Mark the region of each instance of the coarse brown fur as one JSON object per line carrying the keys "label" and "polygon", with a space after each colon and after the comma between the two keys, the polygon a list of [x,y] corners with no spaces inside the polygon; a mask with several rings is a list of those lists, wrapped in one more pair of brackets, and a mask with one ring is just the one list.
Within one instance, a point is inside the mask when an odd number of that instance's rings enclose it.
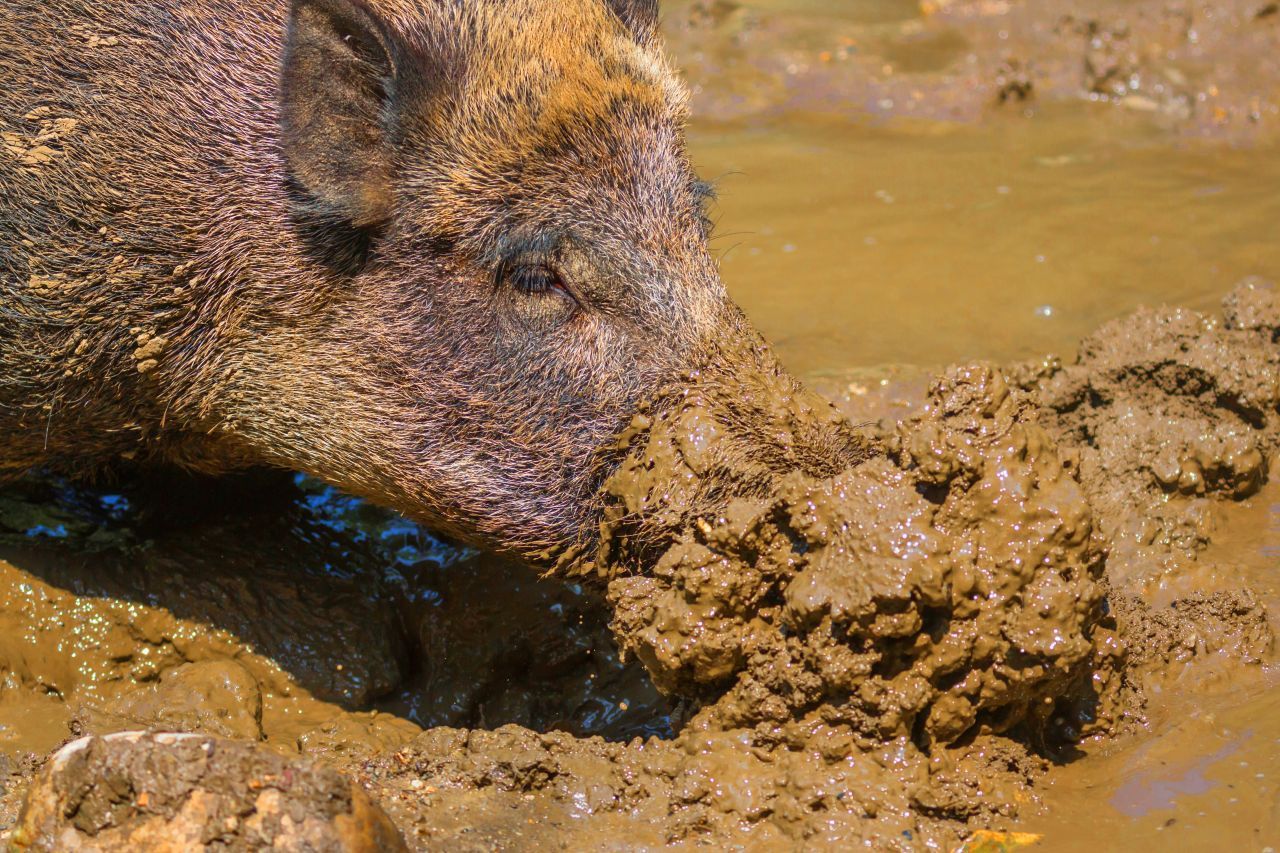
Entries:
{"label": "coarse brown fur", "polygon": [[[9,0],[0,26],[0,324],[0,479],[39,466],[84,473],[126,457],[216,473],[258,463],[304,470],[466,539],[544,561],[591,530],[603,448],[640,400],[694,365],[716,337],[751,333],[722,288],[708,252],[702,188],[684,152],[684,93],[656,44],[656,8],[644,0],[298,0]],[[555,286],[520,289],[551,269]]]}

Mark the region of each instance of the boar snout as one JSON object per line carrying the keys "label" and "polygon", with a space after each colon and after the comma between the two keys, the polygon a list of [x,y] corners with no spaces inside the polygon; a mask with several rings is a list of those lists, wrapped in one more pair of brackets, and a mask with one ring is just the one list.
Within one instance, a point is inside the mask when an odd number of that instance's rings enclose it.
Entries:
{"label": "boar snout", "polygon": [[561,557],[557,569],[563,573],[608,575],[645,570],[685,531],[699,524],[716,525],[733,507],[770,499],[785,480],[799,476],[824,479],[849,469],[870,458],[874,442],[845,418],[826,400],[807,388],[781,366],[768,345],[737,310],[731,310],[724,326],[701,346],[702,364],[643,404],[607,456],[607,474],[595,498],[599,522],[587,540]]}

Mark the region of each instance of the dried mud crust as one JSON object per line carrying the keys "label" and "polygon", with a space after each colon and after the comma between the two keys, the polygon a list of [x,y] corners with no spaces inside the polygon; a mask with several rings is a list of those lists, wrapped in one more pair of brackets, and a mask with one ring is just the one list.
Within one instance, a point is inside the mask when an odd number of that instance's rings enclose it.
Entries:
{"label": "dried mud crust", "polygon": [[406,849],[398,831],[362,788],[338,771],[306,762],[291,761],[255,745],[196,735],[121,733],[102,738],[85,738],[60,749],[33,782],[18,827],[10,836],[11,850],[130,851],[145,849],[253,850],[267,848],[322,851],[393,851]]}

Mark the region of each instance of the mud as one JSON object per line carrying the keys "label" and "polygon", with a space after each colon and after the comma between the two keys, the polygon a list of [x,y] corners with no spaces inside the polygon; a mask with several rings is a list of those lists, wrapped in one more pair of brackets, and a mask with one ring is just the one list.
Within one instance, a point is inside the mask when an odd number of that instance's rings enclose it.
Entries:
{"label": "mud", "polygon": [[17,850],[128,851],[143,849],[264,849],[394,851],[406,849],[398,832],[360,786],[335,770],[292,761],[251,745],[195,735],[120,733],[101,738],[88,738],[72,742],[55,754],[32,785],[19,826],[10,836],[10,845]]}
{"label": "mud", "polygon": [[[727,286],[789,367],[807,377],[840,375],[854,366],[919,365],[936,372],[946,365],[985,358],[1004,364],[1054,351],[1070,356],[1078,342],[1106,322],[1146,305],[1171,304],[1212,312],[1223,293],[1249,274],[1277,278],[1280,254],[1270,223],[1280,218],[1277,116],[1264,108],[1257,123],[1248,117],[1250,100],[1276,104],[1278,15],[1255,16],[1267,3],[1241,0],[1218,3],[1097,0],[1086,2],[924,2],[884,0],[837,4],[800,0],[667,4],[667,29],[694,90],[691,149],[702,173],[718,190],[716,249]],[[1090,92],[1084,64],[1093,39],[1141,72],[1121,75],[1136,90],[1118,98]],[[1034,91],[1029,101],[998,103],[994,81],[1009,56],[1032,68]],[[1187,114],[1139,109],[1167,99],[1191,104]],[[1076,29],[1095,21],[1095,37]]]}
{"label": "mud", "polygon": [[[913,737],[924,748],[975,733],[1002,733],[1025,722],[1035,725],[1054,713],[1053,700],[1081,677],[1101,616],[1100,551],[1093,541],[1090,509],[1057,449],[994,368],[976,366],[953,369],[932,388],[925,413],[888,439],[884,453],[828,480],[787,475],[768,500],[732,500],[722,511],[669,534],[674,541],[649,573],[612,579],[608,589],[623,647],[635,651],[662,687],[684,696],[732,687],[707,713],[709,725],[736,727],[809,720],[849,726],[853,735],[873,739]],[[722,471],[705,465],[682,439],[694,424],[714,419],[705,399],[691,394],[677,412],[656,420],[608,491],[624,501],[605,523],[616,528],[670,498],[669,483]],[[637,474],[657,487],[638,495],[632,487]]]}
{"label": "mud", "polygon": [[1280,44],[1280,17],[1265,0],[1232,0],[1210,3],[1158,0],[1098,0],[1070,5],[999,0],[887,0],[837,5],[798,0],[694,0],[669,6],[667,30],[694,86],[696,114],[719,120],[772,117],[795,108],[861,122],[921,121],[972,122],[999,111],[1026,114],[1059,102],[1086,101],[1114,111],[1118,120],[1134,118],[1184,138],[1224,139],[1239,143],[1274,140],[1280,128],[1280,101],[1271,82],[1279,70],[1275,51]]}
{"label": "mud", "polygon": [[[506,616],[472,630],[466,654],[420,638],[459,635],[445,625],[482,597],[467,587],[479,560],[402,528],[384,537],[391,520],[310,485],[283,490],[293,550],[258,562],[259,587],[188,557],[183,584],[128,591],[123,560],[168,567],[162,526],[135,501],[66,489],[50,508],[39,485],[6,496],[13,565],[3,565],[4,679],[0,702],[7,765],[1,815],[12,824],[42,757],[74,736],[149,727],[203,733],[319,761],[356,779],[414,848],[656,847],[675,842],[784,847],[864,842],[878,849],[952,849],[977,829],[1068,831],[1038,817],[1080,767],[1147,742],[1188,684],[1227,701],[1265,702],[1273,657],[1274,561],[1237,560],[1239,532],[1258,530],[1241,515],[1271,492],[1280,434],[1280,315],[1274,290],[1252,281],[1231,293],[1220,318],[1177,309],[1146,310],[1104,327],[1082,345],[1078,360],[951,367],[912,402],[909,381],[894,410],[912,413],[859,432],[803,388],[773,399],[725,398],[722,379],[706,371],[677,398],[656,401],[620,440],[627,460],[606,487],[605,546]],[[306,579],[301,614],[284,609],[258,627],[272,654],[215,625],[235,599],[203,585],[217,578],[254,603],[291,571]],[[798,436],[793,457],[759,461],[737,451],[734,418],[744,405],[768,408]],[[342,626],[374,619],[342,595],[350,576],[306,563],[340,544],[346,566],[396,565],[360,578],[385,623],[361,643]],[[498,641],[513,627],[560,633],[542,668],[520,640]],[[394,671],[401,688],[336,689],[329,675]],[[239,514],[216,508],[182,539],[225,534]],[[816,441],[846,450],[839,470],[823,470],[804,454]],[[611,613],[621,654],[577,622]],[[197,618],[175,614],[194,599],[176,586],[204,590],[213,604]],[[1192,772],[1167,797],[1218,789]],[[76,537],[75,547],[31,547],[32,535]],[[333,620],[334,646],[306,633],[319,620]],[[182,832],[183,820],[168,814],[146,832]],[[380,692],[386,706],[430,725],[367,709]],[[1233,793],[1252,812],[1264,786]],[[457,604],[423,605],[450,596],[449,573],[460,583]],[[594,696],[581,682],[606,682]],[[605,606],[588,591],[602,583]]]}
{"label": "mud", "polygon": [[[724,278],[783,358],[840,409],[796,386],[779,395],[704,371],[641,413],[618,447],[625,464],[606,488],[605,546],[553,579],[464,549],[310,481],[254,477],[222,484],[152,476],[87,486],[36,479],[0,492],[0,842],[49,846],[75,822],[41,809],[119,767],[113,840],[184,839],[206,813],[279,813],[322,834],[334,829],[334,806],[370,797],[361,839],[377,841],[380,809],[411,849],[647,849],[674,843],[744,848],[954,849],[981,830],[1030,832],[1051,849],[1269,847],[1280,839],[1274,625],[1280,579],[1280,296],[1255,277],[1214,305],[1236,280],[1276,273],[1278,20],[1271,3],[1104,0],[1080,4],[886,0],[841,6],[800,0],[666,3],[665,30],[693,86],[693,151],[721,190]],[[133,729],[195,732],[230,761],[212,769],[187,746],[78,740]],[[250,782],[289,770],[306,789],[264,803]],[[762,424],[791,451],[756,459],[744,423]],[[139,803],[152,761],[174,761],[164,798]],[[49,759],[66,742],[94,745],[93,764]],[[231,847],[262,827],[248,820],[227,829]]]}

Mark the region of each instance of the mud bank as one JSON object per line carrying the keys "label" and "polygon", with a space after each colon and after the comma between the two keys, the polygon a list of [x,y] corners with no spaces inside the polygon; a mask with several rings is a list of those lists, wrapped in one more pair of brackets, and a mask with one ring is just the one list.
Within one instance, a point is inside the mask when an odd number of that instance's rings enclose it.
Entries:
{"label": "mud bank", "polygon": [[996,112],[1032,113],[1044,105],[1083,100],[1114,109],[1115,118],[1138,121],[1181,137],[1242,143],[1276,139],[1280,128],[1280,104],[1274,88],[1280,42],[1280,14],[1266,0],[1233,0],[1217,3],[1103,0],[1069,6],[1013,0],[884,0],[840,6],[775,0],[693,0],[668,7],[667,32],[694,87],[696,113],[706,119],[732,120],[798,110],[862,121],[914,120],[972,122]]}
{"label": "mud bank", "polygon": [[[0,824],[12,828],[30,781],[52,749],[77,736],[151,727],[215,735],[341,770],[361,783],[414,849],[654,847],[676,841],[787,847],[800,843],[949,850],[977,828],[1014,828],[1054,800],[1053,783],[1107,750],[1123,759],[1170,715],[1169,688],[1194,684],[1201,704],[1216,695],[1265,697],[1274,635],[1267,615],[1280,601],[1274,570],[1223,545],[1280,471],[1280,297],[1259,282],[1233,291],[1220,318],[1174,309],[1145,310],[1098,330],[1069,365],[1052,358],[1000,368],[980,364],[950,368],[897,416],[857,433],[801,388],[783,399],[724,398],[711,373],[639,416],[621,442],[626,461],[606,487],[605,546],[575,567],[584,580],[532,582],[498,603],[492,585],[504,569],[360,516],[369,511],[311,490],[309,502],[262,507],[264,516],[285,518],[276,549],[243,572],[202,562],[191,542],[233,554],[238,513],[219,513],[182,533],[76,491],[49,503],[9,493],[5,524],[41,539],[61,530],[76,546],[9,547],[1,567]],[[765,405],[797,436],[795,458],[756,460],[735,452],[733,411]],[[828,471],[804,455],[816,431],[852,455]],[[861,422],[877,407],[848,397],[842,407]],[[600,633],[609,612],[626,665]],[[593,603],[589,578],[603,587],[608,608]],[[655,738],[672,714],[679,734]],[[146,581],[130,581],[130,559]]]}

